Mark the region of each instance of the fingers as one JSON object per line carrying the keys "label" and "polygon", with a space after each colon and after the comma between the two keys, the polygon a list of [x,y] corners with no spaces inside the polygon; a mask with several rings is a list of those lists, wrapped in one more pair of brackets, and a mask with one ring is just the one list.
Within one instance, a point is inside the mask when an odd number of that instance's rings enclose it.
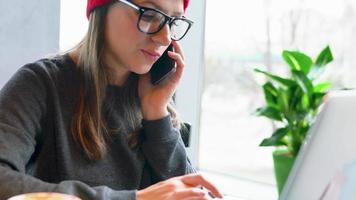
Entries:
{"label": "fingers", "polygon": [[222,195],[216,187],[202,176],[203,175],[197,174],[191,174],[183,176],[180,177],[183,183],[185,183],[185,184],[197,187],[201,186],[207,189],[208,190],[216,197],[222,198],[223,197]]}
{"label": "fingers", "polygon": [[212,200],[214,199],[205,196],[203,197],[191,197],[180,199],[178,200]]}
{"label": "fingers", "polygon": [[174,196],[176,200],[177,199],[203,199],[206,195],[206,193],[202,190],[198,188],[185,188],[187,189],[182,189],[177,191]]}
{"label": "fingers", "polygon": [[[208,183],[201,175],[197,174],[188,175],[177,177],[172,178],[153,185],[149,187],[142,190],[137,191],[136,197],[137,200],[150,199],[162,199],[183,200],[209,200],[216,199],[215,197],[210,195],[209,190],[213,193],[214,188],[211,183]],[[222,197],[215,187],[214,196],[223,198]],[[210,190],[203,189],[198,186],[203,185]],[[183,182],[186,181],[187,183]]]}
{"label": "fingers", "polygon": [[184,58],[184,53],[180,44],[176,41],[172,41],[172,44],[174,48],[174,50],[173,52],[169,52],[169,56],[177,62],[177,71],[180,71],[180,74],[178,74],[177,73],[179,80],[182,74],[183,70],[183,69],[185,65]]}
{"label": "fingers", "polygon": [[175,52],[168,52],[168,54],[171,58],[175,60],[177,64],[176,69],[176,73],[175,71],[173,78],[172,76],[172,80],[174,83],[178,83],[182,76],[184,68],[185,65],[183,60],[180,54],[179,54]]}
{"label": "fingers", "polygon": [[184,59],[184,53],[182,48],[179,42],[177,41],[172,41],[172,44],[174,48],[174,52],[175,52],[181,55],[183,61]]}

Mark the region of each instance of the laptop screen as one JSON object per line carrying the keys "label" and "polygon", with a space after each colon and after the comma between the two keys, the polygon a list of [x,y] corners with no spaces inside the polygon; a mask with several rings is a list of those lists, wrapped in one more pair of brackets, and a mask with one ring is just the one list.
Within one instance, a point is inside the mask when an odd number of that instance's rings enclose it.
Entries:
{"label": "laptop screen", "polygon": [[[308,133],[308,135],[300,151],[280,197],[281,200],[316,200],[321,199],[325,200],[332,199],[344,199],[340,196],[350,194],[347,189],[351,182],[356,183],[356,91],[349,90],[330,93],[319,114],[314,124]],[[345,199],[356,199],[356,195],[350,198]],[[356,185],[354,185],[353,191],[355,191]]]}

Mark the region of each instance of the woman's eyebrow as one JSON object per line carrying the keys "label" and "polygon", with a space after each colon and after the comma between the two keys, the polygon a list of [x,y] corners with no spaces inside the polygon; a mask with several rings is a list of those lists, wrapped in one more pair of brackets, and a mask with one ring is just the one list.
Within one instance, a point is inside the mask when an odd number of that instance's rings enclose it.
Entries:
{"label": "woman's eyebrow", "polygon": [[[161,11],[162,11],[167,14],[168,12],[160,6],[154,2],[148,1],[142,1],[144,2],[140,2],[140,4],[144,4],[149,5]],[[175,11],[177,12],[173,12],[173,16],[176,17],[180,17],[184,15],[184,13],[177,11],[179,12]]]}

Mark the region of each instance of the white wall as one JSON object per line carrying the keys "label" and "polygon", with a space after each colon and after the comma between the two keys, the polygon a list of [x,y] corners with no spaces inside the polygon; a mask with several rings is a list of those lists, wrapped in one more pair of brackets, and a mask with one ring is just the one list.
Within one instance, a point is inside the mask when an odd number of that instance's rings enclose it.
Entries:
{"label": "white wall", "polygon": [[60,1],[36,0],[24,1],[26,0],[12,0],[8,1],[4,0],[0,0],[0,81],[0,89],[16,70],[26,63],[39,59],[51,52],[54,53],[58,51],[59,43],[59,21]]}
{"label": "white wall", "polygon": [[191,143],[191,147],[187,150],[194,166],[198,166],[199,135],[200,119],[201,99],[204,71],[204,44],[205,40],[204,36],[205,24],[205,0],[191,0],[186,14],[188,18],[193,20],[194,24],[187,36],[181,42],[184,50],[186,67],[184,75],[181,81],[180,87],[178,89],[176,98],[177,106],[183,120],[192,123]]}

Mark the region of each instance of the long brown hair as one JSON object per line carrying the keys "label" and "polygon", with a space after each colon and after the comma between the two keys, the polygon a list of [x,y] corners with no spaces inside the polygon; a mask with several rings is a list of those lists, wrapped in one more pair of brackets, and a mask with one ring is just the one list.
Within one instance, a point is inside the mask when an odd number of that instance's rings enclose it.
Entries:
{"label": "long brown hair", "polygon": [[[108,128],[103,116],[103,104],[106,99],[106,90],[108,86],[108,78],[102,58],[102,54],[105,47],[104,36],[106,16],[111,4],[107,4],[92,11],[89,18],[89,25],[87,33],[83,40],[76,47],[79,53],[78,63],[77,64],[80,77],[79,98],[75,109],[75,113],[72,120],[72,133],[74,138],[80,145],[87,156],[91,159],[97,160],[103,158],[107,151],[105,138],[108,136],[112,129]],[[126,94],[121,96],[122,100],[119,106],[126,111],[121,113],[120,123],[123,127],[118,127],[118,130],[130,132],[129,137],[129,142],[131,147],[136,146],[138,142],[139,129],[141,128],[142,115],[139,102],[139,98],[137,92],[137,87],[138,75],[131,74],[126,84],[124,84],[125,89],[122,91]],[[168,105],[168,110],[171,114],[173,126],[177,128],[181,127],[175,110],[172,105]]]}

